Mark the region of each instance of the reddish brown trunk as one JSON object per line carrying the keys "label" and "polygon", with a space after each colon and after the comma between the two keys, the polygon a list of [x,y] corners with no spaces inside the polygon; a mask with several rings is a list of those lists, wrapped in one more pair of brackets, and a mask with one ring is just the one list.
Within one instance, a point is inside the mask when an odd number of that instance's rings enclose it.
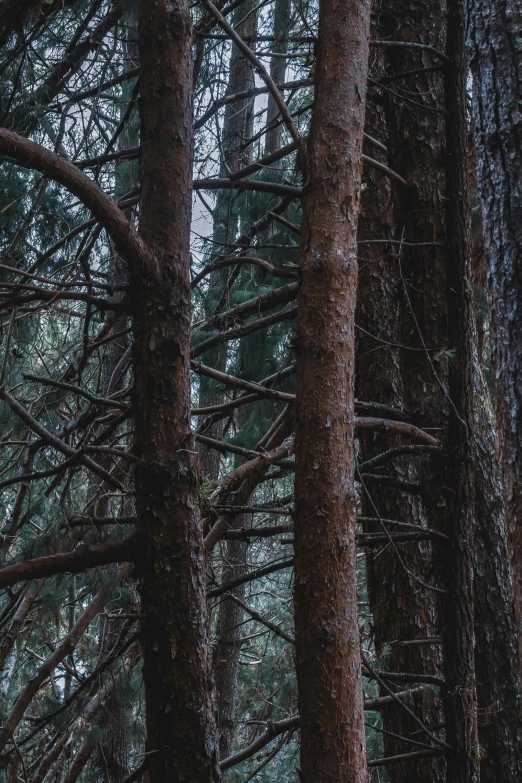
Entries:
{"label": "reddish brown trunk", "polygon": [[157,259],[158,274],[132,269],[131,280],[134,308],[137,450],[146,464],[137,471],[136,493],[137,513],[146,538],[142,568],[143,649],[148,765],[151,783],[186,781],[208,783],[218,779],[215,725],[211,696],[210,657],[196,457],[189,421],[190,287],[189,234],[190,230],[193,152],[191,18],[188,0],[158,0],[154,3],[142,1],[139,20],[142,202],[140,232]]}
{"label": "reddish brown trunk", "polygon": [[324,0],[320,5],[319,34],[316,70],[316,96],[310,133],[308,182],[304,199],[301,253],[301,279],[298,296],[295,519],[295,599],[296,659],[301,725],[301,772],[304,783],[339,780],[349,783],[363,783],[367,778],[364,736],[364,718],[356,587],[354,460],[354,317],[357,283],[356,235],[359,210],[362,146],[367,78],[370,2]]}

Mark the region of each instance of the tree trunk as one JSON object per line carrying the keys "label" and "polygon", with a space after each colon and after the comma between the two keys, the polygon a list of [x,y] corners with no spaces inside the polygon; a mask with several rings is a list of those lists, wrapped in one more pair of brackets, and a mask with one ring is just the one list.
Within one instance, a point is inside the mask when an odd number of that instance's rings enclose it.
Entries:
{"label": "tree trunk", "polygon": [[522,461],[519,456],[522,439],[522,114],[522,10],[518,0],[504,0],[495,4],[485,0],[466,0],[467,21],[471,69],[473,76],[473,116],[479,192],[481,202],[486,255],[488,264],[488,281],[492,319],[492,354],[494,358],[497,411],[506,523],[510,538],[514,575],[515,613],[518,632],[519,658],[522,662]]}
{"label": "tree trunk", "polygon": [[[214,657],[214,669],[218,722],[220,760],[231,755],[235,731],[235,714],[242,630],[243,609],[225,596],[219,604],[216,632],[216,647]],[[221,175],[225,177],[251,162],[252,147],[244,143],[252,136],[254,99],[249,97],[240,102],[227,105],[224,116]],[[218,192],[215,214],[214,239],[218,244],[213,255],[227,254],[224,244],[235,242],[238,224],[237,215],[233,218],[235,195],[232,190]],[[233,46],[230,63],[228,94],[234,94],[252,89],[255,81],[252,64]],[[242,542],[232,541],[221,543],[224,563],[222,574],[223,584],[246,573],[247,546]],[[256,0],[246,0],[235,10],[236,31],[244,38],[253,38],[257,29]],[[219,452],[200,444],[198,448],[204,475],[214,481],[218,479],[221,456]],[[222,403],[224,399],[222,387],[214,381],[202,378],[200,382],[200,407]],[[210,351],[204,361],[219,370],[226,370],[227,348],[225,343]],[[227,272],[218,270],[211,275],[210,284],[220,294],[226,281]],[[223,419],[211,426],[207,434],[221,440],[223,432]],[[241,515],[235,515],[230,527],[242,527],[244,519]],[[244,584],[232,591],[240,598],[244,598]],[[228,776],[226,772],[222,774],[223,780]]]}
{"label": "tree trunk", "polygon": [[[447,419],[447,400],[434,374],[422,342],[430,348],[446,345],[446,260],[443,248],[389,245],[360,246],[360,290],[357,323],[377,338],[358,333],[357,391],[359,396],[405,409],[421,427],[444,427]],[[369,133],[388,145],[388,156],[382,160],[407,180],[408,187],[384,180],[382,174],[368,167],[359,240],[388,239],[410,243],[444,243],[444,122],[438,110],[444,100],[441,73],[417,73],[397,82],[406,92],[372,88]],[[375,631],[375,646],[387,670],[442,675],[442,650],[440,644],[401,644],[424,637],[441,637],[440,594],[428,586],[437,586],[437,543],[426,542],[388,546],[368,557],[369,596]],[[426,455],[402,457],[386,465],[385,474],[421,485],[430,492],[414,495],[391,488],[368,486],[372,501],[362,490],[367,512],[375,518],[375,506],[381,516],[432,528],[442,523],[443,466]],[[444,9],[439,2],[413,2],[398,0],[387,6],[388,14],[381,15],[376,38],[418,42],[444,49]],[[418,725],[395,703],[382,709],[385,757],[411,752],[415,747],[401,738],[428,741],[418,733]],[[372,56],[377,79],[434,65],[433,56],[403,48],[389,48]],[[391,783],[408,783],[412,780],[445,782],[445,760],[441,755],[391,764],[386,771]],[[435,735],[441,736],[444,720],[441,702],[431,688],[413,696],[412,709]],[[379,436],[363,438],[361,461],[405,442]],[[445,381],[445,369],[437,364],[438,376]]]}
{"label": "tree trunk", "polygon": [[[252,136],[254,97],[226,105],[222,135],[220,176],[225,177],[251,163],[252,147],[244,143]],[[211,258],[228,254],[226,245],[235,243],[238,223],[237,215],[233,217],[234,203],[238,195],[230,190],[219,190],[217,196],[214,214],[213,241],[217,243],[212,251]],[[227,94],[233,95],[253,88],[255,81],[252,64],[233,46],[231,54]],[[256,0],[244,0],[235,11],[234,19],[238,34],[247,39],[255,35],[257,28]],[[221,453],[202,444],[197,444],[203,476],[213,481],[218,478],[221,461]],[[207,318],[213,315],[229,274],[228,270],[217,270],[211,273],[206,306]],[[213,379],[200,377],[199,407],[205,407],[222,403],[224,399],[221,385]],[[203,355],[202,362],[219,370],[225,370],[227,361],[227,346],[223,343]],[[206,431],[207,436],[220,440],[223,432],[223,420],[219,420]]]}
{"label": "tree trunk", "polygon": [[320,10],[314,109],[309,144],[308,181],[304,198],[301,253],[301,278],[298,295],[295,511],[295,596],[296,661],[301,727],[301,773],[304,783],[339,780],[349,783],[363,783],[367,778],[365,751],[363,699],[356,587],[356,503],[354,487],[354,317],[357,283],[356,231],[360,204],[361,160],[367,79],[370,3],[323,0]]}
{"label": "tree trunk", "polygon": [[211,671],[196,452],[189,419],[189,371],[191,306],[189,241],[191,214],[193,144],[191,18],[188,0],[158,0],[154,3],[141,1],[139,24],[142,199],[140,233],[155,255],[157,270],[132,268],[131,291],[134,309],[137,452],[145,464],[136,471],[136,509],[145,537],[141,574],[143,671],[145,689],[148,766],[151,783],[170,783],[186,780],[202,783],[218,780],[216,730],[211,695]]}
{"label": "tree trunk", "polygon": [[448,595],[445,602],[444,634],[445,672],[444,700],[446,721],[446,739],[453,749],[447,755],[447,783],[473,783],[479,776],[476,689],[474,655],[473,524],[475,515],[474,380],[473,363],[474,319],[471,296],[470,251],[471,216],[468,189],[468,139],[466,109],[466,90],[467,68],[463,6],[460,0],[448,0],[446,53],[451,61],[451,67],[445,67],[446,131],[446,203],[448,329],[448,348],[454,354],[449,362],[448,385],[450,399],[447,444],[447,486],[450,491],[448,496],[446,533],[452,539],[445,553],[443,576]]}
{"label": "tree trunk", "polygon": [[[291,0],[275,0],[274,9],[273,35],[275,40],[272,46],[272,51],[280,55],[286,54],[288,46],[286,41],[289,31]],[[273,153],[280,149],[282,136],[282,124],[279,124],[266,132],[265,149],[265,155]],[[287,59],[280,56],[271,58],[270,65],[270,74],[276,85],[285,82]],[[279,116],[279,110],[272,94],[269,93],[267,109],[267,126],[270,127]]]}

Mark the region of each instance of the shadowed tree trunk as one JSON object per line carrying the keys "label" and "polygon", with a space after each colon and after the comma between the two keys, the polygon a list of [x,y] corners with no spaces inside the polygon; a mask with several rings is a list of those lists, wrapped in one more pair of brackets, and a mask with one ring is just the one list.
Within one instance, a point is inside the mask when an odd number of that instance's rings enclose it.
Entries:
{"label": "shadowed tree trunk", "polygon": [[211,673],[196,452],[189,422],[189,370],[191,305],[189,239],[191,212],[193,148],[191,18],[188,0],[158,0],[154,3],[141,1],[139,24],[142,206],[139,231],[155,255],[157,269],[132,269],[130,282],[134,309],[137,452],[145,464],[138,469],[136,483],[137,512],[145,537],[141,575],[143,672],[145,687],[148,766],[151,783],[198,782],[218,781],[216,730],[211,695]]}
{"label": "shadowed tree trunk", "polygon": [[522,108],[522,9],[518,0],[503,0],[495,4],[485,0],[466,0],[468,36],[470,43],[470,62],[473,79],[473,113],[478,182],[482,213],[492,320],[492,354],[494,358],[498,425],[506,523],[510,538],[514,575],[515,613],[518,631],[519,657],[522,661],[522,461],[519,456],[522,439]]}
{"label": "shadowed tree trunk", "polygon": [[[279,55],[286,54],[288,48],[286,40],[290,21],[291,0],[275,0],[274,11],[273,33],[275,41],[271,50]],[[265,156],[275,152],[281,147],[282,131],[282,123],[267,131],[265,145]],[[270,67],[270,74],[276,85],[285,82],[286,68],[286,58],[280,56],[271,58]],[[279,110],[273,97],[269,93],[267,111],[267,127],[271,125],[279,117]]]}
{"label": "shadowed tree trunk", "polygon": [[[235,729],[235,713],[242,630],[243,608],[225,596],[220,602],[216,628],[216,646],[214,656],[214,668],[219,736],[219,752],[221,760],[231,755]],[[254,99],[248,98],[226,106],[223,128],[221,176],[225,177],[252,161],[252,147],[245,142],[252,136]],[[216,256],[227,253],[224,244],[235,242],[238,224],[234,202],[237,197],[232,190],[218,192],[215,211],[214,240],[219,243],[212,253]],[[233,46],[230,63],[228,95],[250,90],[254,85],[254,71],[248,60]],[[222,583],[242,576],[246,571],[246,544],[239,541],[221,542],[223,556]],[[256,0],[246,0],[235,10],[236,31],[244,38],[251,39],[257,31]],[[201,444],[198,448],[204,476],[214,481],[218,479],[221,457],[220,453]],[[214,381],[202,378],[200,382],[200,407],[221,403],[225,400],[222,388]],[[219,370],[226,370],[227,344],[214,348],[203,361]],[[218,270],[211,275],[210,284],[220,295],[229,272]],[[221,440],[223,432],[223,419],[211,426],[207,434]],[[242,527],[244,523],[243,515],[235,515],[230,527]],[[240,599],[244,597],[244,584],[233,591]],[[216,304],[212,297],[211,314]]]}
{"label": "shadowed tree trunk", "polygon": [[[252,146],[244,143],[252,136],[254,98],[245,99],[226,105],[222,131],[220,176],[225,177],[249,164],[252,158]],[[211,258],[227,254],[226,245],[235,243],[238,224],[234,203],[238,195],[230,190],[220,190],[217,195],[214,213],[213,240],[217,244],[212,248]],[[253,88],[255,79],[251,63],[233,45],[231,54],[227,94],[233,95]],[[247,39],[252,38],[257,29],[256,1],[244,0],[235,11],[235,20],[238,34]],[[221,461],[221,453],[202,444],[198,444],[202,472],[204,477],[214,481],[218,478]],[[222,403],[224,399],[222,388],[218,382],[201,376],[199,402],[200,408]],[[207,295],[207,317],[212,316],[228,276],[229,270],[215,270],[210,277],[210,289]],[[227,359],[227,344],[216,347],[203,355],[202,362],[219,370],[225,370]],[[206,431],[207,436],[220,440],[223,432],[223,420],[219,420]]]}
{"label": "shadowed tree trunk", "polygon": [[474,416],[475,400],[473,358],[475,324],[472,308],[471,262],[471,218],[468,188],[468,139],[466,109],[466,90],[467,68],[463,6],[460,0],[448,0],[446,53],[452,63],[444,71],[446,108],[445,117],[446,143],[446,209],[448,344],[449,354],[448,389],[450,399],[447,444],[447,477],[448,497],[446,533],[452,541],[445,550],[443,572],[444,584],[448,592],[445,602],[444,629],[445,677],[444,700],[446,723],[446,739],[453,749],[447,753],[447,783],[472,783],[479,780],[477,713],[474,649],[473,528],[475,513],[475,459]]}
{"label": "shadowed tree trunk", "polygon": [[[445,255],[442,248],[394,245],[359,246],[360,288],[357,323],[386,345],[359,331],[358,338],[357,389],[359,397],[405,409],[421,427],[443,427],[446,422],[446,398],[435,377],[422,341],[430,348],[446,345]],[[408,187],[384,180],[382,174],[368,167],[359,240],[390,239],[407,243],[443,243],[444,131],[443,119],[437,108],[442,106],[443,90],[441,73],[417,73],[391,84],[393,90],[372,88],[373,99],[369,101],[368,132],[389,147],[382,159],[408,181]],[[369,597],[374,620],[376,653],[383,655],[386,670],[442,675],[442,649],[440,643],[407,644],[412,641],[441,635],[440,594],[428,587],[438,585],[436,550],[441,544],[427,541],[386,547],[368,556]],[[405,456],[384,465],[386,474],[433,490],[418,496],[370,483],[361,495],[368,515],[385,517],[432,528],[442,523],[440,490],[444,483],[443,466],[426,455]],[[382,11],[374,37],[417,42],[444,48],[443,7],[437,2],[413,2],[396,0]],[[392,756],[416,749],[402,737],[425,741],[411,717],[395,703],[384,707],[381,713],[383,721],[385,756]],[[406,73],[434,65],[434,58],[409,49],[386,49],[372,55],[376,78]],[[436,756],[391,764],[386,772],[393,783],[445,781],[445,759]],[[443,722],[442,703],[431,688],[413,695],[412,708],[430,730],[440,737]],[[402,444],[404,440],[376,435],[362,439],[362,460]],[[410,104],[394,84],[407,91],[414,104]],[[437,371],[443,379],[445,370],[437,364]]]}
{"label": "shadowed tree trunk", "polygon": [[301,277],[298,296],[295,507],[295,596],[296,663],[301,727],[301,776],[304,783],[341,780],[347,783],[362,783],[367,780],[359,630],[357,614],[355,529],[356,525],[356,503],[354,487],[354,318],[357,284],[356,232],[360,203],[361,161],[367,76],[370,2],[322,0],[320,9],[314,108],[309,142],[308,181],[304,197],[301,254]]}

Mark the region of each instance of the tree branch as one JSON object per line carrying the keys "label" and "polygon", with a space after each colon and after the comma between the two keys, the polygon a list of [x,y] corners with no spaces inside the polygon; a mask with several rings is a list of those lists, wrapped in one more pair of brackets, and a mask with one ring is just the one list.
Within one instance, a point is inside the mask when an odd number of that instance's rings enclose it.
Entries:
{"label": "tree branch", "polygon": [[133,561],[137,552],[137,537],[133,536],[121,542],[111,542],[89,546],[83,545],[73,551],[46,556],[23,561],[0,569],[0,588],[6,588],[27,580],[53,576],[65,573],[80,573],[86,571],[87,569],[118,562],[129,562]]}
{"label": "tree branch", "polygon": [[156,262],[153,255],[136,232],[133,226],[113,200],[93,181],[79,170],[75,165],[40,145],[4,128],[0,128],[0,154],[14,159],[17,164],[29,169],[40,171],[45,176],[59,183],[75,196],[91,211],[93,215],[104,227],[114,243],[116,250],[137,266],[150,266],[158,273]]}

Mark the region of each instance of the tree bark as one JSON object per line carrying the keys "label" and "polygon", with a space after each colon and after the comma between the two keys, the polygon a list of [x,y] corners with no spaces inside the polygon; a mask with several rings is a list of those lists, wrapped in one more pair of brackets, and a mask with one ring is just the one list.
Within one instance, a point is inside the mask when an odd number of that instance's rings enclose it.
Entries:
{"label": "tree bark", "polygon": [[304,197],[298,313],[295,501],[295,593],[296,664],[301,725],[301,775],[304,783],[339,780],[361,783],[367,779],[359,630],[357,613],[355,528],[356,508],[354,485],[354,317],[357,283],[356,231],[360,204],[361,163],[368,61],[370,3],[323,0],[320,9],[314,108],[309,142],[308,181]]}
{"label": "tree bark", "polygon": [[[357,396],[406,409],[417,426],[444,427],[447,414],[445,397],[434,375],[421,339],[429,347],[446,345],[445,251],[440,247],[407,247],[406,243],[443,243],[444,127],[442,115],[436,110],[444,100],[440,73],[415,73],[406,80],[397,82],[406,92],[372,88],[374,99],[369,101],[368,132],[386,144],[389,153],[381,159],[408,181],[408,187],[384,179],[377,170],[367,169],[359,239],[406,240],[397,253],[392,246],[360,246],[360,286],[357,323],[386,345],[361,332],[358,336]],[[377,654],[384,656],[389,670],[439,675],[443,672],[441,645],[403,645],[399,642],[441,635],[440,594],[425,585],[437,585],[437,551],[441,543],[424,542],[387,547],[368,558],[368,585]],[[371,502],[363,489],[362,498],[371,516],[375,517],[374,503],[381,517],[401,520],[430,529],[441,524],[440,492],[445,476],[439,460],[427,456],[403,457],[387,465],[386,474],[421,485],[430,491],[420,496],[386,487],[368,486]],[[381,14],[375,33],[376,38],[418,43],[444,49],[444,9],[439,2],[396,1],[386,6],[388,14]],[[403,737],[423,740],[413,719],[395,703],[382,710],[383,729],[392,733],[383,736],[385,757],[400,757],[413,748]],[[445,761],[442,755],[398,759],[386,769],[391,783],[407,783],[411,780],[445,782]],[[433,56],[400,47],[373,54],[373,75],[379,79],[433,65]],[[412,709],[432,732],[440,736],[443,722],[442,703],[431,688],[412,696]],[[389,440],[391,433],[386,437],[363,437],[361,459],[380,453],[404,441]],[[444,370],[437,364],[437,370],[445,381]],[[416,103],[410,107],[404,93]]]}
{"label": "tree bark", "polygon": [[514,577],[515,613],[518,631],[519,658],[522,663],[522,461],[519,456],[522,439],[522,114],[522,10],[517,0],[504,0],[493,4],[485,0],[466,0],[467,36],[470,43],[470,63],[473,76],[473,116],[478,180],[488,272],[488,282],[492,320],[492,354],[494,358],[497,411],[506,523],[510,538]]}
{"label": "tree bark", "polygon": [[[275,0],[274,9],[273,36],[275,40],[271,50],[280,55],[286,54],[288,46],[285,39],[288,37],[291,7],[291,0]],[[265,155],[276,152],[281,147],[282,133],[282,125],[278,123],[276,127],[270,128],[279,116],[279,110],[272,94],[269,94],[268,99],[266,123],[269,128],[266,134],[265,147]],[[270,67],[270,74],[274,82],[278,85],[284,83],[287,63],[285,58],[281,56],[271,58]]]}
{"label": "tree bark", "polygon": [[[251,162],[252,147],[244,143],[252,134],[254,98],[250,97],[226,106],[223,124],[220,176],[226,178]],[[233,216],[235,193],[229,190],[218,190],[214,214],[213,241],[217,243],[210,258],[228,254],[226,246],[235,242],[238,222],[237,215]],[[231,95],[247,91],[254,86],[255,79],[251,63],[233,45],[230,61],[227,93]],[[237,8],[234,16],[238,34],[247,39],[255,35],[257,28],[257,14],[254,0],[245,0]],[[221,461],[220,452],[198,443],[198,449],[203,476],[213,481],[218,480]],[[218,269],[211,274],[207,296],[207,316],[211,318],[226,281],[228,271]],[[203,407],[222,403],[224,398],[221,388],[214,380],[202,377],[200,381],[199,406]],[[226,370],[227,356],[226,345],[218,345],[203,357],[205,362],[220,370]],[[220,440],[223,432],[223,423],[220,419],[205,432],[209,436]]]}
{"label": "tree bark", "polygon": [[475,620],[476,651],[475,658],[479,718],[479,743],[483,750],[480,761],[480,783],[508,783],[522,778],[522,754],[518,751],[522,744],[522,707],[516,626],[513,608],[513,582],[510,566],[508,537],[505,525],[497,438],[493,413],[489,404],[489,393],[480,367],[476,363],[475,370],[476,415],[475,436],[477,454],[475,463],[476,511],[474,524]]}
{"label": "tree bark", "polygon": [[[216,646],[214,656],[214,669],[219,735],[219,756],[224,759],[230,755],[235,734],[235,715],[242,630],[243,610],[239,605],[225,597],[219,603],[216,631]],[[221,176],[226,177],[248,165],[252,158],[252,146],[245,142],[252,136],[254,98],[249,98],[226,106],[223,128]],[[226,254],[226,245],[235,243],[238,226],[234,191],[220,190],[217,195],[213,238],[217,243],[214,256]],[[222,584],[241,577],[247,572],[246,560],[247,548],[245,542],[231,541],[221,543],[223,554]],[[254,86],[255,80],[252,64],[233,45],[230,62],[228,94],[246,92]],[[234,12],[235,29],[242,38],[252,39],[257,29],[256,0],[244,0]],[[219,478],[221,455],[217,450],[198,444],[203,475],[215,481]],[[221,385],[208,377],[200,379],[200,406],[220,404],[225,400]],[[228,270],[216,270],[211,276],[209,297],[215,309],[217,296],[212,296],[212,289],[220,296],[226,284]],[[217,345],[204,360],[219,370],[225,370],[227,362],[227,345]],[[222,441],[223,420],[219,420],[205,433]],[[242,527],[242,516],[236,515],[232,521],[232,527]],[[233,591],[241,600],[245,588],[243,583]],[[210,318],[215,313],[209,308]],[[223,781],[228,776],[224,772]]]}
{"label": "tree bark", "polygon": [[474,337],[474,316],[471,297],[470,242],[471,218],[468,188],[468,139],[466,109],[467,65],[463,6],[460,0],[448,0],[446,53],[452,62],[444,71],[446,110],[446,204],[448,331],[448,347],[454,357],[449,361],[448,388],[450,400],[447,443],[447,485],[449,489],[446,532],[452,539],[445,553],[443,576],[448,595],[445,601],[444,635],[445,671],[444,699],[446,723],[446,739],[452,748],[447,754],[447,783],[472,783],[479,778],[476,687],[474,652],[473,528],[475,513],[475,482],[474,413],[475,405],[473,359]]}
{"label": "tree bark", "polygon": [[139,25],[142,204],[139,233],[155,255],[158,273],[154,275],[132,267],[130,281],[134,313],[137,452],[146,464],[136,471],[136,509],[145,537],[141,575],[143,673],[145,688],[148,769],[151,783],[170,783],[186,780],[201,783],[218,780],[216,729],[211,694],[211,675],[202,530],[199,505],[197,461],[189,418],[189,373],[191,304],[189,248],[192,186],[193,138],[191,13],[188,0],[159,0],[154,3],[141,1]]}

